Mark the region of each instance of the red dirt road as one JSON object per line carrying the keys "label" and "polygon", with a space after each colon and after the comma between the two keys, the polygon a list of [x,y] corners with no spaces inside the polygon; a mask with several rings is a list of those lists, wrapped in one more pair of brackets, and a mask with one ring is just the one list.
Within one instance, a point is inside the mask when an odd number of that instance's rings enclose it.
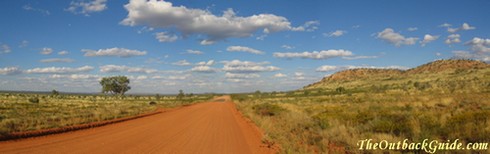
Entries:
{"label": "red dirt road", "polygon": [[[274,153],[274,150],[268,148],[261,143],[262,134],[256,127],[245,120],[236,109],[233,103],[229,103],[229,97],[216,98],[216,102],[200,103],[195,105],[189,106],[155,115],[128,121],[95,128],[65,133],[25,139],[0,142],[0,153],[115,153],[210,153],[214,154],[223,153]],[[219,102],[224,100],[228,102]]]}

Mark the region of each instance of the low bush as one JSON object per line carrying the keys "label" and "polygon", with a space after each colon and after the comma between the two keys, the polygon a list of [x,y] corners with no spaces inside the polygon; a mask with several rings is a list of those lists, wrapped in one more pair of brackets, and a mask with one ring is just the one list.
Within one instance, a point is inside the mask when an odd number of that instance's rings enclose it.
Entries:
{"label": "low bush", "polygon": [[253,108],[257,114],[261,115],[262,116],[274,116],[279,114],[285,110],[285,109],[279,106],[274,104],[267,103],[265,104],[260,104],[253,106]]}

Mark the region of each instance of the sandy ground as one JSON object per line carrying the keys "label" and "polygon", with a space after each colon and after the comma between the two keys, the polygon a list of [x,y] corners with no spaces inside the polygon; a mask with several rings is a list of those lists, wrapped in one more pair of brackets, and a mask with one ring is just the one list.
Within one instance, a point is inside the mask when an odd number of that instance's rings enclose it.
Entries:
{"label": "sandy ground", "polygon": [[195,154],[202,153],[210,153],[214,154],[225,153],[274,153],[274,150],[268,148],[261,142],[262,134],[255,126],[242,117],[230,100],[228,96],[215,98],[212,102],[196,104],[167,112],[146,117],[100,127],[53,135],[17,140],[0,142],[0,153],[94,153],[191,153]]}

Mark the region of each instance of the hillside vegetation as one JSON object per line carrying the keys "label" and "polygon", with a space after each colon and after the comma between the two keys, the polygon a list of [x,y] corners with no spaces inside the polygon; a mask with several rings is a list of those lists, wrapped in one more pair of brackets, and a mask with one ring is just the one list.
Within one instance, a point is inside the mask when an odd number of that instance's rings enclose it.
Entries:
{"label": "hillside vegetation", "polygon": [[[442,141],[460,139],[463,143],[474,142],[490,142],[490,65],[482,62],[469,60],[439,60],[407,70],[381,69],[357,69],[341,71],[296,91],[283,92],[239,94],[233,96],[240,110],[266,132],[267,136],[264,140],[271,143],[280,145],[283,153],[363,153],[368,151],[359,151],[357,145],[358,141],[363,139],[384,140],[396,142],[406,139],[417,142],[425,139]],[[464,153],[473,151],[458,151]]]}

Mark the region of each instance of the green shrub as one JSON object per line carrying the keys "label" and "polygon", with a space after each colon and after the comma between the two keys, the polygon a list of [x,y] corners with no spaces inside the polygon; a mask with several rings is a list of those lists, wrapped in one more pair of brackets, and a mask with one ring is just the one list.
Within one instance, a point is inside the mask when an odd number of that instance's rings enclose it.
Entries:
{"label": "green shrub", "polygon": [[39,103],[39,98],[35,97],[31,97],[33,98],[29,98],[28,101],[31,103],[37,103],[35,104]]}
{"label": "green shrub", "polygon": [[277,105],[268,103],[264,103],[266,104],[259,104],[252,107],[255,110],[256,114],[263,116],[274,116],[279,114],[284,111],[285,111],[285,109]]}

